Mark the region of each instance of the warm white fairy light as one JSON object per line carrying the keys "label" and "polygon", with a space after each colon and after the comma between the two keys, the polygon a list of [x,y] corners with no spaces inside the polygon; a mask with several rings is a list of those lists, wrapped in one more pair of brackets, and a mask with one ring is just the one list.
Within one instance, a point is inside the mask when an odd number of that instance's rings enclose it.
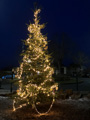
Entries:
{"label": "warm white fairy light", "polygon": [[[34,24],[30,24],[28,28],[28,30],[30,33],[29,37],[25,42],[28,47],[28,51],[25,52],[23,56],[22,62],[17,70],[17,75],[20,80],[19,81],[19,90],[17,90],[18,99],[22,100],[22,101],[27,99],[28,98],[34,98],[32,99],[36,100],[38,95],[41,90],[42,92],[42,93],[47,95],[48,98],[51,94],[53,97],[52,103],[49,109],[46,113],[48,113],[50,110],[55,100],[55,94],[53,90],[55,89],[56,90],[58,89],[58,85],[57,84],[53,84],[53,85],[48,87],[47,82],[53,82],[52,77],[52,75],[54,72],[53,68],[50,67],[50,64],[49,55],[48,55],[44,52],[47,51],[48,48],[47,43],[47,37],[44,37],[41,32],[41,28],[42,29],[44,28],[44,24],[41,25],[39,24],[38,15],[40,13],[40,9],[37,9],[34,13]],[[17,104],[17,97],[16,97],[13,102],[13,109],[14,111],[22,107],[28,105],[26,104],[30,104],[30,101],[26,101],[28,102],[25,104],[20,105],[19,107],[15,107],[15,104]],[[43,74],[45,74],[46,75],[42,78],[42,82],[39,83],[41,84],[37,84],[37,80],[35,85],[35,80]],[[32,103],[34,106],[36,110],[39,114],[41,114],[36,107],[35,103]],[[46,85],[47,87],[45,87]],[[33,102],[35,102],[34,100]],[[39,80],[40,78],[38,79]]]}
{"label": "warm white fairy light", "polygon": [[36,110],[38,114],[43,115],[48,113],[51,109],[55,101],[54,97],[52,101],[52,102],[47,112],[42,113],[38,111],[38,110],[35,104],[34,103],[35,110]]}

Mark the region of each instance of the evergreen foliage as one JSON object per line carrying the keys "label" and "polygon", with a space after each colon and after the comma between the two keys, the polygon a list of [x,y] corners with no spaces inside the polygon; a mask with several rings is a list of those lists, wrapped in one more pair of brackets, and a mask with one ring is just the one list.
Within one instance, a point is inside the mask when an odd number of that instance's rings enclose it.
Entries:
{"label": "evergreen foliage", "polygon": [[[19,79],[19,90],[17,90],[17,95],[14,102],[20,102],[22,104],[29,104],[33,105],[34,103],[39,102],[45,99],[43,98],[46,96],[54,96],[54,90],[57,90],[58,88],[58,86],[54,81],[52,77],[52,75],[54,72],[53,68],[51,66],[50,60],[51,58],[49,54],[48,53],[48,46],[47,37],[42,34],[41,31],[45,26],[45,24],[39,24],[39,19],[38,14],[39,14],[41,10],[40,9],[36,9],[34,13],[34,23],[32,24],[30,23],[29,27],[28,25],[29,36],[24,42],[26,47],[24,51],[22,53],[22,61],[19,68],[17,70],[17,75]],[[45,93],[45,96],[44,95]]]}

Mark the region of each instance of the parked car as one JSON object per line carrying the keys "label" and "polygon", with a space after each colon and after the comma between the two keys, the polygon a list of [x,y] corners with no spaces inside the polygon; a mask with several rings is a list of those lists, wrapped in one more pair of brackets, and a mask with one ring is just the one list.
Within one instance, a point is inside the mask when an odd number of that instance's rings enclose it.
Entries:
{"label": "parked car", "polygon": [[[2,76],[2,79],[12,79],[12,75],[4,75],[6,76]],[[13,78],[15,78],[15,75],[13,73]]]}

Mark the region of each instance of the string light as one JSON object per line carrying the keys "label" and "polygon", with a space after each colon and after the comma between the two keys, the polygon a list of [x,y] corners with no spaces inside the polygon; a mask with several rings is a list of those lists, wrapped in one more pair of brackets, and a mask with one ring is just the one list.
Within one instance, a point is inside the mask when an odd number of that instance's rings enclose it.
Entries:
{"label": "string light", "polygon": [[[14,111],[23,107],[24,106],[28,105],[26,104],[30,104],[34,105],[35,110],[36,108],[37,113],[41,114],[43,114],[39,112],[36,106],[35,100],[36,101],[37,99],[38,94],[39,96],[40,91],[44,94],[48,95],[46,96],[48,97],[52,95],[53,97],[52,103],[51,103],[50,107],[47,112],[44,113],[47,114],[50,110],[52,107],[55,100],[55,92],[52,90],[58,90],[58,84],[54,83],[52,77],[52,75],[54,72],[53,68],[51,68],[50,63],[50,56],[46,54],[46,52],[48,48],[47,37],[42,35],[41,30],[46,26],[43,24],[41,25],[39,24],[38,15],[39,14],[41,10],[39,9],[37,9],[34,13],[34,23],[29,25],[28,28],[29,33],[30,31],[29,38],[25,40],[25,45],[27,45],[27,47],[26,51],[23,52],[23,56],[22,61],[19,68],[17,68],[17,76],[19,79],[19,89],[17,91],[17,95],[13,101],[13,111]],[[17,107],[16,108],[16,104],[21,100],[22,101],[24,100],[28,101],[24,104],[22,104]],[[50,82],[54,84],[52,85],[48,85],[48,82],[50,83]],[[31,99],[33,99],[33,102],[31,101],[30,100]],[[29,97],[29,100],[28,99]]]}
{"label": "string light", "polygon": [[54,97],[52,101],[52,102],[47,112],[42,113],[38,111],[38,110],[35,104],[34,105],[35,109],[39,115],[44,115],[48,113],[51,109],[55,101]]}

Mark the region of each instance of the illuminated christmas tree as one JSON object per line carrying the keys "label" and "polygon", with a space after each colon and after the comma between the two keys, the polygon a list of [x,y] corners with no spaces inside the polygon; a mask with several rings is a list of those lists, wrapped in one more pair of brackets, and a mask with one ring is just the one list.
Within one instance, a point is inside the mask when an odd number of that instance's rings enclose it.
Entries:
{"label": "illuminated christmas tree", "polygon": [[[53,67],[52,69],[50,61],[51,59],[50,55],[48,55],[48,46],[47,37],[42,34],[41,31],[45,26],[45,24],[39,24],[39,19],[38,14],[40,13],[40,9],[36,9],[34,13],[34,23],[29,25],[28,27],[29,35],[28,40],[27,38],[24,42],[26,46],[24,51],[22,53],[22,61],[19,68],[17,69],[17,73],[19,80],[19,90],[17,90],[17,95],[14,100],[14,110],[18,109],[15,107],[16,102],[17,104],[19,101],[21,105],[18,108],[22,107],[23,106],[28,104],[35,105],[35,103],[38,103],[46,98],[44,97],[46,96],[48,97],[52,96],[53,98],[55,97],[54,92],[54,90],[57,90],[58,88],[57,84],[55,83],[52,77],[52,75],[54,72]],[[42,95],[46,95],[44,96]],[[54,101],[54,99],[52,100]]]}

